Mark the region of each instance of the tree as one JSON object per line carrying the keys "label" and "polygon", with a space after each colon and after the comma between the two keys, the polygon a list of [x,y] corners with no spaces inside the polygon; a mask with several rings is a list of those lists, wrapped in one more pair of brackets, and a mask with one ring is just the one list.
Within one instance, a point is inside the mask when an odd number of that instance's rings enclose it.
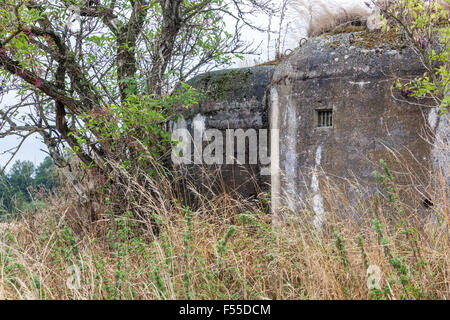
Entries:
{"label": "tree", "polygon": [[44,188],[44,190],[52,190],[56,186],[57,180],[55,169],[55,165],[50,157],[46,157],[40,165],[35,169],[34,174],[33,186],[39,188]]}
{"label": "tree", "polygon": [[5,213],[9,211],[9,200],[11,199],[11,195],[8,181],[6,176],[4,173],[0,173],[0,216]]}
{"label": "tree", "polygon": [[29,207],[35,200],[33,194],[35,190],[40,189],[46,192],[51,192],[56,187],[57,179],[54,162],[48,157],[36,168],[30,161],[16,161],[12,166],[8,174],[0,173],[0,214],[7,212],[11,213]]}
{"label": "tree", "polygon": [[2,174],[0,178],[0,195],[2,211],[13,212],[16,208],[21,206],[24,202],[30,202],[31,200],[30,194],[28,188],[32,186],[33,180],[34,167],[33,163],[26,161],[17,161],[13,165],[9,174],[7,175]]}
{"label": "tree", "polygon": [[34,164],[29,161],[18,161],[11,167],[11,171],[8,175],[8,181],[12,191],[13,195],[21,195],[25,201],[31,201],[30,194],[28,188],[32,186],[33,184]]}
{"label": "tree", "polygon": [[[66,165],[66,150],[73,152],[88,167],[105,176],[109,174],[109,161],[117,161],[127,168],[148,166],[142,154],[151,152],[152,157],[162,158],[170,141],[165,128],[166,121],[176,115],[176,108],[194,103],[199,95],[183,82],[188,78],[207,69],[228,64],[234,56],[249,52],[249,46],[244,44],[240,38],[243,26],[258,29],[248,19],[257,11],[268,13],[272,11],[269,0],[102,0],[95,1],[74,0],[0,0],[0,79],[3,92],[16,91],[21,99],[20,103],[0,110],[0,138],[10,135],[19,136],[22,140],[36,133],[41,136],[51,156],[60,167]],[[225,24],[225,18],[233,23],[233,28]]]}
{"label": "tree", "polygon": [[[440,108],[441,114],[446,114],[450,105],[450,66],[449,62],[450,44],[450,30],[449,17],[450,0],[429,1],[425,2],[421,0],[398,0],[394,2],[387,2],[382,11],[387,19],[384,30],[399,32],[409,41],[411,47],[417,53],[424,65],[426,72],[423,76],[407,81],[402,81],[405,79],[399,79],[395,85],[395,88],[399,89],[404,97],[415,97],[427,99],[427,106],[431,100],[433,106]],[[441,6],[445,5],[445,9]]]}

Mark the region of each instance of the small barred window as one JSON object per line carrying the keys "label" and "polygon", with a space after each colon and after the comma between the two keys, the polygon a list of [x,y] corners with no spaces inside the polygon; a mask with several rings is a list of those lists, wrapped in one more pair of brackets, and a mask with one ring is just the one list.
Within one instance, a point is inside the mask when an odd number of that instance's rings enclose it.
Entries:
{"label": "small barred window", "polygon": [[332,127],[333,125],[333,114],[332,110],[317,110],[317,127]]}

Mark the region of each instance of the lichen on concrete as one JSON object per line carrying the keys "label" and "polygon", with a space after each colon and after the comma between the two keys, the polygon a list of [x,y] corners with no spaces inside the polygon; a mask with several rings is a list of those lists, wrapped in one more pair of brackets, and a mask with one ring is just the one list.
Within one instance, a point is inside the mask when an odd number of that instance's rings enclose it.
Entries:
{"label": "lichen on concrete", "polygon": [[372,49],[377,47],[382,48],[389,48],[402,49],[407,48],[408,42],[403,37],[401,33],[392,30],[387,32],[370,32],[366,31],[362,32],[354,33],[350,43],[353,45],[367,49]]}

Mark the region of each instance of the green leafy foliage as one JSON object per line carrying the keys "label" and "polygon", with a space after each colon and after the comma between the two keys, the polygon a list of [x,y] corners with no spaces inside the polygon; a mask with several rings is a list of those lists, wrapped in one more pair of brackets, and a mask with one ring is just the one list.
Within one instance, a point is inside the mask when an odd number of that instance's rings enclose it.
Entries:
{"label": "green leafy foliage", "polygon": [[428,98],[436,106],[440,108],[442,114],[447,113],[450,106],[450,66],[449,62],[450,44],[450,33],[449,12],[443,9],[438,1],[406,0],[400,0],[383,10],[388,22],[384,27],[384,31],[394,30],[403,33],[410,42],[415,51],[419,54],[422,61],[427,71],[423,76],[407,81],[400,79],[395,83],[394,88],[400,90],[403,96],[409,97]]}
{"label": "green leafy foliage", "polygon": [[[176,104],[187,107],[194,102],[192,93],[185,81],[200,72],[223,65],[229,65],[233,57],[240,57],[250,48],[240,40],[242,25],[251,26],[246,17],[258,10],[268,10],[267,1],[244,0],[240,2],[219,0],[196,1],[176,0],[165,1],[143,0],[132,1],[122,0],[101,0],[89,5],[83,0],[47,0],[38,2],[31,0],[0,0],[0,81],[5,92],[14,91],[19,99],[36,106],[36,112],[30,112],[17,105],[16,112],[0,111],[0,116],[6,118],[13,128],[6,126],[0,128],[7,135],[12,131],[39,132],[47,145],[51,147],[51,156],[61,162],[64,157],[62,150],[71,149],[87,167],[95,166],[105,174],[109,173],[107,162],[112,160],[126,163],[124,153],[132,154],[141,163],[140,147],[130,143],[130,139],[147,149],[153,157],[160,159],[170,142],[165,129],[166,121],[174,117],[172,106]],[[14,126],[19,121],[29,120],[36,125]],[[238,16],[232,13],[233,6],[239,12]],[[232,25],[225,25],[227,15]]]}

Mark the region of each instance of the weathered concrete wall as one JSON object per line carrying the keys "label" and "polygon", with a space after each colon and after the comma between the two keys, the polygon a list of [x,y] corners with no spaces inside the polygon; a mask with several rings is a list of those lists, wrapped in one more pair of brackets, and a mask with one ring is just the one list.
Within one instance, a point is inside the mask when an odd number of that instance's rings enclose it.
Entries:
{"label": "weathered concrete wall", "polygon": [[[177,166],[180,175],[193,184],[198,191],[208,195],[211,187],[213,192],[230,191],[235,191],[241,195],[247,197],[256,196],[262,189],[266,188],[270,178],[261,176],[261,164],[259,158],[257,164],[249,164],[248,157],[248,141],[245,150],[247,160],[243,165],[237,164],[237,154],[236,139],[234,139],[233,164],[228,164],[226,152],[227,138],[226,131],[232,129],[243,129],[241,130],[268,128],[267,106],[263,100],[266,89],[271,81],[274,70],[273,66],[256,67],[210,72],[196,77],[190,81],[191,85],[199,90],[204,96],[198,105],[190,109],[181,111],[182,116],[177,122],[171,124],[172,130],[186,128],[194,141],[196,136],[204,140],[201,147],[194,150],[194,146],[192,142],[192,164]],[[223,148],[221,152],[223,163],[208,165],[200,152],[204,150],[210,141],[206,141],[205,131],[209,129],[217,129],[223,137]],[[189,197],[188,192],[185,197]]]}
{"label": "weathered concrete wall", "polygon": [[[379,43],[364,32],[312,38],[276,68],[271,89],[271,129],[279,129],[279,141],[272,141],[272,163],[274,171],[279,166],[279,174],[272,175],[272,202],[275,213],[279,214],[283,205],[296,211],[304,199],[312,199],[310,204],[316,213],[316,222],[320,223],[324,212],[322,175],[344,180],[354,177],[360,180],[367,188],[367,193],[372,193],[378,187],[372,174],[377,168],[378,160],[384,158],[393,171],[400,175],[399,186],[411,184],[411,177],[415,176],[417,186],[425,197],[429,183],[427,171],[432,159],[430,144],[423,139],[430,132],[426,129],[428,109],[395,100],[390,89],[397,76],[407,78],[423,74],[423,67],[416,55],[410,50],[399,47],[393,39],[382,39]],[[318,113],[322,110],[332,111],[332,127],[318,127]],[[395,150],[396,155],[389,150]]]}
{"label": "weathered concrete wall", "polygon": [[[171,125],[173,130],[185,128],[190,136],[200,138],[202,152],[213,139],[206,141],[205,130],[217,129],[222,137],[220,154],[225,164],[207,164],[203,154],[191,149],[192,163],[176,167],[183,181],[192,183],[198,191],[207,197],[211,192],[234,191],[245,197],[255,196],[261,191],[271,191],[273,212],[277,215],[307,207],[312,208],[316,214],[315,223],[320,224],[327,206],[324,200],[325,177],[332,177],[334,181],[341,181],[349,202],[358,195],[347,182],[350,178],[358,179],[364,196],[370,197],[379,187],[373,176],[373,170],[379,170],[379,159],[385,160],[396,176],[400,192],[413,184],[426,199],[432,186],[430,171],[433,164],[441,166],[446,171],[442,174],[449,179],[449,117],[438,118],[437,109],[421,108],[410,98],[397,99],[390,87],[398,77],[413,78],[424,73],[423,66],[415,54],[401,45],[395,37],[388,34],[359,32],[313,38],[296,50],[278,66],[263,66],[207,73],[192,80],[191,84],[206,95],[196,107],[182,112],[183,117]],[[249,143],[245,146],[246,164],[229,164],[225,153],[229,145],[226,136],[229,129],[257,130],[271,128],[270,137],[258,138],[258,152],[262,141],[269,140],[270,157],[267,162],[259,153],[257,163],[249,165]],[[318,127],[319,111],[332,112],[332,126]],[[233,158],[238,157],[234,138]]]}

